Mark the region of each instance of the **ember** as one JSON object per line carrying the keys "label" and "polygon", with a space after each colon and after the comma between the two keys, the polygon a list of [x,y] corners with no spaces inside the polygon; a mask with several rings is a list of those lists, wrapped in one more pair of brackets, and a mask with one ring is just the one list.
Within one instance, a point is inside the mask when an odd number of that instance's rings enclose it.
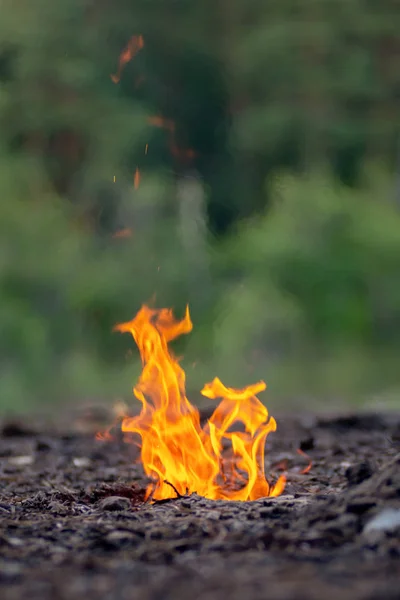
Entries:
{"label": "ember", "polygon": [[139,188],[141,176],[140,172],[138,168],[137,167],[135,172],[134,179],[134,188],[137,189]]}
{"label": "ember", "polygon": [[118,69],[116,73],[111,75],[111,80],[115,83],[119,83],[124,66],[131,61],[134,57],[144,46],[144,41],[142,35],[132,36],[127,45],[120,55],[119,60]]}
{"label": "ember", "polygon": [[[241,390],[226,388],[217,377],[203,388],[202,394],[211,399],[223,398],[221,402],[203,428],[200,422],[199,410],[191,405],[185,394],[185,374],[168,347],[168,342],[193,330],[188,308],[183,320],[175,320],[171,310],[167,309],[154,310],[144,305],[132,321],[116,326],[116,330],[131,333],[139,349],[144,369],[138,383],[134,388],[134,395],[142,404],[141,414],[134,417],[125,417],[122,421],[122,432],[139,434],[141,441],[141,459],[145,473],[155,481],[148,487],[146,497],[161,500],[171,497],[171,487],[181,496],[190,491],[212,499],[251,500],[262,497],[280,495],[285,487],[285,478],[282,474],[274,486],[266,480],[264,469],[264,455],[266,436],[277,428],[274,417],[268,418],[268,411],[255,395],[267,388],[265,382],[260,382]],[[242,423],[242,431],[229,431],[235,423]]]}

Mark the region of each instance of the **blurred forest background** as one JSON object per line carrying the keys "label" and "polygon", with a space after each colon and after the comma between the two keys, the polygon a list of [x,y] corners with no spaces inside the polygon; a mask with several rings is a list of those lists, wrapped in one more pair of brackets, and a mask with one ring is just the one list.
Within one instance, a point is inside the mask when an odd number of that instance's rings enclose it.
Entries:
{"label": "blurred forest background", "polygon": [[301,409],[353,402],[399,404],[400,382],[400,19],[398,0],[113,0],[35,0],[1,0],[0,35],[0,410],[25,410],[37,406],[55,406],[61,401],[129,399],[140,367],[132,338],[111,332],[114,324],[132,318],[144,301],[171,307],[180,315],[188,301],[194,323],[193,333],[175,346],[187,372],[189,394],[196,399],[203,384],[218,375],[230,386],[267,380],[267,406]]}

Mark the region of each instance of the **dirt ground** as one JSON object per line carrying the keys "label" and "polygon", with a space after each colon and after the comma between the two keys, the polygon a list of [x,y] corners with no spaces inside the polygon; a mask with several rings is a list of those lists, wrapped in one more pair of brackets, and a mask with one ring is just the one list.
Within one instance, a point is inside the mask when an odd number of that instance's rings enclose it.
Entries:
{"label": "dirt ground", "polygon": [[[286,468],[289,482],[283,496],[244,503],[213,501],[194,495],[152,505],[143,503],[144,481],[140,465],[134,463],[137,449],[120,441],[106,442],[95,441],[94,433],[112,418],[103,408],[57,416],[56,420],[33,418],[0,422],[0,599],[59,600],[81,599],[90,600],[228,600],[307,600],[394,600],[400,597],[400,414],[367,414],[317,417],[277,415],[278,430],[268,438],[267,459],[269,478],[274,479]],[[304,474],[311,458],[312,468]]]}

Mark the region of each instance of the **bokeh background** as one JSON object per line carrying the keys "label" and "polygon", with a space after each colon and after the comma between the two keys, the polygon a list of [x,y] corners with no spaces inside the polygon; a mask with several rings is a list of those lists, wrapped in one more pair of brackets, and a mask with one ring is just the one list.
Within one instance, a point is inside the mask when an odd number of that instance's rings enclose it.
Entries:
{"label": "bokeh background", "polygon": [[202,385],[218,374],[227,385],[239,386],[262,378],[268,382],[267,405],[298,410],[348,405],[400,405],[400,20],[397,0],[134,0],[35,0],[1,1],[0,38],[0,411],[55,409],[62,403],[131,399],[131,388],[141,368],[132,338],[112,332],[113,324],[131,319],[144,301],[173,308],[179,316],[189,302],[195,331],[175,346],[186,370],[188,390],[197,399]]}

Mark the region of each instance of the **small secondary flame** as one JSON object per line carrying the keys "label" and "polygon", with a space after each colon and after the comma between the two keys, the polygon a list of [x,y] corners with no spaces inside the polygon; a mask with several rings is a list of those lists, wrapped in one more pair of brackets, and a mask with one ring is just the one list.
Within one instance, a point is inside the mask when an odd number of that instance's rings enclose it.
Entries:
{"label": "small secondary flame", "polygon": [[[268,418],[268,411],[255,395],[267,388],[265,382],[260,382],[241,390],[226,388],[217,377],[203,388],[202,394],[211,399],[223,398],[205,426],[201,426],[199,411],[191,405],[185,394],[185,373],[168,347],[168,343],[180,335],[189,333],[193,327],[187,307],[183,320],[176,320],[170,309],[152,309],[144,305],[132,321],[115,326],[117,331],[131,333],[139,349],[144,369],[138,383],[134,388],[134,395],[142,404],[141,414],[134,417],[125,417],[122,421],[122,431],[139,434],[141,441],[141,459],[145,473],[155,482],[147,488],[147,496],[159,500],[171,497],[171,485],[180,494],[195,492],[211,499],[252,500],[262,497],[280,495],[285,487],[285,476],[281,476],[273,487],[266,479],[264,469],[264,455],[266,436],[277,428],[274,417]],[[242,424],[241,431],[232,431],[231,426],[236,423]]]}

